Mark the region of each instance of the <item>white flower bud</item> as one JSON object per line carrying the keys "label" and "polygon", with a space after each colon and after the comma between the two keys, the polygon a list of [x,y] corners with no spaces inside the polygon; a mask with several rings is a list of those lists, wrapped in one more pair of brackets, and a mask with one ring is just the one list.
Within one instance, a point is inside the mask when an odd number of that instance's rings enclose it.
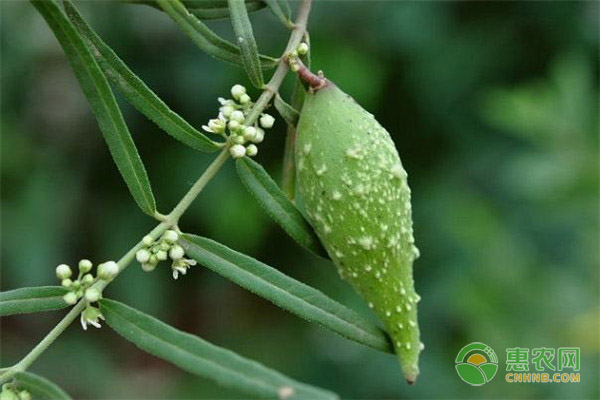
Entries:
{"label": "white flower bud", "polygon": [[232,120],[228,123],[229,130],[233,132],[237,131],[240,127],[240,123],[238,121]]}
{"label": "white flower bud", "polygon": [[99,278],[106,281],[112,280],[119,272],[119,267],[116,262],[112,261],[108,261],[99,265],[97,273]]}
{"label": "white flower bud", "polygon": [[236,99],[239,99],[242,95],[246,94],[246,88],[238,83],[231,88],[231,92],[232,96]]}
{"label": "white flower bud", "polygon": [[226,105],[222,107],[221,106],[220,111],[225,118],[229,118],[231,114],[234,110],[234,107],[230,105]]}
{"label": "white flower bud", "polygon": [[149,251],[146,249],[141,249],[137,251],[136,256],[136,260],[140,263],[145,263],[149,260],[151,255]]}
{"label": "white flower bud", "polygon": [[240,123],[240,124],[244,122],[245,118],[243,112],[238,110],[232,112],[230,118],[232,121],[236,121]]}
{"label": "white flower bud", "polygon": [[257,146],[253,144],[251,144],[246,147],[246,155],[250,156],[251,157],[255,156],[257,154],[258,150]]}
{"label": "white flower bud", "polygon": [[151,236],[147,235],[142,239],[142,243],[147,246],[149,246],[153,244],[154,243],[154,239]]}
{"label": "white flower bud", "polygon": [[252,140],[255,136],[257,131],[255,128],[250,126],[251,127],[245,127],[243,137],[248,141],[252,141]]}
{"label": "white flower bud", "polygon": [[68,265],[64,264],[61,264],[56,267],[56,274],[57,278],[62,280],[71,277],[72,273],[71,269]]}
{"label": "white flower bud", "polygon": [[303,42],[298,46],[297,51],[297,53],[300,55],[304,55],[308,53],[309,47],[307,43]]}
{"label": "white flower bud", "polygon": [[174,260],[177,260],[183,258],[185,254],[184,250],[181,246],[177,245],[172,247],[169,253],[170,258]]}
{"label": "white flower bud", "polygon": [[94,288],[88,288],[85,292],[85,298],[88,302],[93,303],[91,302],[96,302],[100,299],[101,295],[101,293],[98,289]]}
{"label": "white flower bud", "polygon": [[240,104],[246,104],[251,101],[250,95],[244,94],[240,96],[239,100]]}
{"label": "white flower bud", "polygon": [[256,130],[256,133],[254,137],[251,141],[256,144],[261,143],[264,139],[264,130],[263,130],[259,128],[259,129]]}
{"label": "white flower bud", "polygon": [[85,274],[82,278],[82,283],[86,285],[87,285],[91,284],[94,280],[94,276],[93,278],[92,274]]}
{"label": "white flower bud", "polygon": [[158,264],[159,261],[156,255],[151,255],[150,259],[149,259],[148,263],[151,264],[155,265]]}
{"label": "white flower bud", "polygon": [[300,68],[299,64],[297,63],[292,63],[291,65],[290,63],[290,68],[292,72],[298,72]]}
{"label": "white flower bud", "polygon": [[237,144],[236,144],[229,149],[231,156],[235,159],[243,158],[246,152],[246,148],[243,145]]}
{"label": "white flower bud", "polygon": [[274,124],[275,118],[268,114],[262,114],[259,121],[261,126],[266,129],[272,128],[272,127]]}
{"label": "white flower bud", "polygon": [[71,279],[64,279],[61,281],[61,285],[66,288],[70,287],[73,283]]}
{"label": "white flower bud", "polygon": [[81,259],[83,260],[80,260],[78,265],[80,272],[84,273],[84,274],[90,271],[91,271],[93,265],[90,260],[86,259]]}
{"label": "white flower bud", "polygon": [[67,304],[72,305],[76,303],[77,301],[77,297],[75,293],[71,292],[69,292],[63,296],[63,299]]}
{"label": "white flower bud", "polygon": [[240,145],[245,143],[246,141],[245,137],[243,136],[237,135],[233,135],[235,136],[231,136],[231,142],[235,144],[240,144]]}
{"label": "white flower bud", "polygon": [[166,251],[161,250],[156,253],[156,257],[159,261],[163,261],[167,260],[168,256]]}
{"label": "white flower bud", "polygon": [[163,238],[164,240],[169,243],[174,243],[179,239],[179,235],[176,231],[172,230],[168,230],[164,233]]}
{"label": "white flower bud", "polygon": [[142,270],[145,272],[150,272],[154,270],[156,268],[157,264],[148,263],[144,263],[143,265],[142,263]]}

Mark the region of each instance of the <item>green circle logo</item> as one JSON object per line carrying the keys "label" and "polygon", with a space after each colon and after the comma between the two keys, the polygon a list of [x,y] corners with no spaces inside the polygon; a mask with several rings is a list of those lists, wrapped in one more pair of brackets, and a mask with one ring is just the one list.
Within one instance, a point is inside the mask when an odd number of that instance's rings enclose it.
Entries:
{"label": "green circle logo", "polygon": [[478,342],[474,342],[462,348],[458,354],[455,361],[455,366],[459,376],[465,382],[473,386],[481,386],[492,380],[496,373],[498,368],[498,359],[493,349],[485,344]]}

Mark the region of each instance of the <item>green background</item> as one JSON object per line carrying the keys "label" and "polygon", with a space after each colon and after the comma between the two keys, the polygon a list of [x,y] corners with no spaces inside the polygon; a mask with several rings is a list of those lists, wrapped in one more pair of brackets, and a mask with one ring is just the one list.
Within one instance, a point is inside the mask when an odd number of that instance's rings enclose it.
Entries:
{"label": "green background", "polygon": [[[286,313],[199,266],[182,279],[173,282],[166,264],[149,275],[132,266],[105,293],[180,328],[257,360],[299,380],[334,390],[345,398],[598,398],[599,232],[598,183],[598,2],[315,2],[310,23],[314,69],[320,69],[373,114],[389,130],[399,150],[412,186],[416,241],[422,255],[415,265],[416,288],[422,297],[419,314],[424,350],[418,384],[410,388],[404,383],[394,357],[359,346]],[[82,257],[98,262],[121,257],[154,223],[139,211],[119,177],[80,89],[53,35],[29,3],[18,1],[2,1],[1,37],[2,97],[2,290],[55,283],[54,267],[63,261],[74,265]],[[111,46],[167,103],[197,127],[216,115],[218,96],[225,96],[234,82],[249,85],[241,69],[220,63],[200,52],[166,16],[149,7],[98,2],[79,2],[84,15]],[[73,325],[31,368],[59,383],[76,398],[243,398],[145,354],[105,327],[84,333]],[[212,238],[255,257],[369,315],[369,310],[328,264],[303,251],[272,222],[240,184],[230,163],[209,185],[182,220],[182,229]],[[161,212],[170,209],[213,158],[175,142],[119,98],[127,121],[148,170]],[[581,347],[581,384],[509,384],[504,381],[506,347]],[[15,363],[61,318],[63,311],[2,319],[1,366]],[[492,382],[476,389],[461,381],[453,366],[457,352],[471,341],[482,341],[494,349],[500,358],[500,370]],[[261,52],[280,55],[289,34],[266,9],[252,15]],[[280,174],[285,124],[279,119],[259,149],[258,160],[277,178]],[[227,37],[233,36],[227,20],[208,24]]]}

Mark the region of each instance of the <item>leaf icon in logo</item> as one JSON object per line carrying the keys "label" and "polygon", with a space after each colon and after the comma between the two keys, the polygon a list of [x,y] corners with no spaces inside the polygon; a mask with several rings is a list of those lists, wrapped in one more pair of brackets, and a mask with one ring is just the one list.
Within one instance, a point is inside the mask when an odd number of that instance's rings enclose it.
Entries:
{"label": "leaf icon in logo", "polygon": [[456,369],[460,377],[466,382],[477,387],[486,383],[486,376],[482,370],[478,367],[472,364],[468,363],[461,363],[456,365]]}

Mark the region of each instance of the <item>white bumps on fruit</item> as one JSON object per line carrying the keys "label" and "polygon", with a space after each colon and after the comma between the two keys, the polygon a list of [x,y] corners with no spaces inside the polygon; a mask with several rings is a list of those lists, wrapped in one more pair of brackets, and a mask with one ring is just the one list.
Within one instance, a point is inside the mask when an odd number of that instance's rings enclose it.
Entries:
{"label": "white bumps on fruit", "polygon": [[412,274],[412,264],[418,253],[414,245],[410,199],[410,191],[398,153],[388,133],[375,119],[349,96],[329,82],[323,88],[307,94],[298,125],[295,159],[296,163],[299,200],[306,211],[308,218],[336,266],[341,277],[349,282],[362,295],[384,323],[387,331],[391,337],[405,377],[409,383],[415,382],[418,372],[418,357],[421,349],[417,321],[416,296]]}

